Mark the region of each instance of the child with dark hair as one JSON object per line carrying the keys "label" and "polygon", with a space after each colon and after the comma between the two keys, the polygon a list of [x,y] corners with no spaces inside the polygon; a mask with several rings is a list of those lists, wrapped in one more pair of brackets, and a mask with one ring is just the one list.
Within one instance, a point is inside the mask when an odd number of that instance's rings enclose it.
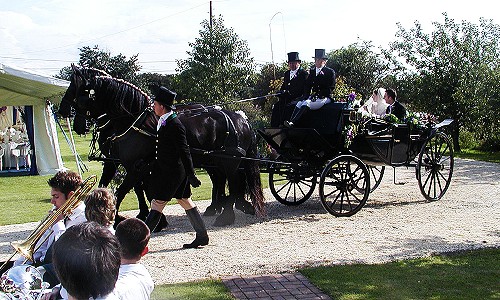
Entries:
{"label": "child with dark hair", "polygon": [[140,259],[148,252],[148,244],[150,237],[150,231],[147,225],[139,219],[135,218],[130,218],[118,223],[115,234],[121,245],[121,263],[119,276],[113,293],[120,299],[128,299],[133,300],[150,299],[150,295],[154,288],[154,284],[148,271],[143,265],[139,263]]}
{"label": "child with dark hair", "polygon": [[107,229],[95,222],[87,222],[70,227],[54,244],[53,255],[53,260],[54,268],[62,285],[68,291],[68,299],[82,299],[106,300],[117,299],[112,292],[115,286],[117,280],[120,267],[120,244],[116,237]]}

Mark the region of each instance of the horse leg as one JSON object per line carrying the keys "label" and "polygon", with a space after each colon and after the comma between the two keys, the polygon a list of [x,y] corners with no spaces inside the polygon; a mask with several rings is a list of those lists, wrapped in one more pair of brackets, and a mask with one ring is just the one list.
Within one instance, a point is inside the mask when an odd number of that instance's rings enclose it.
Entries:
{"label": "horse leg", "polygon": [[[244,195],[241,197],[236,197],[235,202],[235,208],[245,213],[246,214],[255,215],[255,209],[251,203],[246,200],[245,199]],[[245,175],[244,170],[240,169],[236,172],[239,172],[243,179]]]}
{"label": "horse leg", "polygon": [[221,213],[222,209],[223,198],[225,197],[225,177],[223,173],[217,170],[209,169],[207,172],[212,182],[212,201],[210,205],[206,209],[203,216],[213,216]]}
{"label": "horse leg", "polygon": [[134,186],[137,182],[138,179],[133,177],[133,173],[127,172],[127,173],[123,181],[117,189],[115,193],[116,201],[116,215],[114,227],[116,228],[116,227],[121,221],[125,219],[125,217],[119,215],[119,208],[122,202],[126,195]]}
{"label": "horse leg", "polygon": [[116,164],[112,162],[104,162],[101,177],[98,186],[101,187],[107,187],[115,175],[117,168]]}
{"label": "horse leg", "polygon": [[214,223],[214,226],[220,227],[234,224],[235,219],[235,215],[233,207],[237,198],[244,198],[245,192],[245,188],[244,179],[240,172],[236,172],[233,174],[227,176],[228,185],[229,191],[229,195],[224,198],[223,210],[221,214],[217,217]]}
{"label": "horse leg", "polygon": [[144,195],[144,191],[143,182],[138,182],[134,187],[134,191],[137,197],[139,208],[139,214],[135,217],[144,221],[149,213],[149,207],[146,201],[146,199]]}

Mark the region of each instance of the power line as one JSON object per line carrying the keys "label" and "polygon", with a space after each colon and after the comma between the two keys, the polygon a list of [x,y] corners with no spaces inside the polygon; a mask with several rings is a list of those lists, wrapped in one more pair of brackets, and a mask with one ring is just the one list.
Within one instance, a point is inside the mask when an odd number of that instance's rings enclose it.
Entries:
{"label": "power line", "polygon": [[203,2],[205,3],[190,8],[179,12],[174,13],[165,17],[161,18],[142,24],[133,27],[120,31],[112,33],[99,37],[80,42],[52,48],[34,51],[24,52],[20,54],[28,54],[42,52],[51,51],[55,50],[74,46],[87,43],[108,37],[119,34],[139,28],[156,22],[161,21],[174,16],[184,13],[202,6],[206,5],[207,2]]}

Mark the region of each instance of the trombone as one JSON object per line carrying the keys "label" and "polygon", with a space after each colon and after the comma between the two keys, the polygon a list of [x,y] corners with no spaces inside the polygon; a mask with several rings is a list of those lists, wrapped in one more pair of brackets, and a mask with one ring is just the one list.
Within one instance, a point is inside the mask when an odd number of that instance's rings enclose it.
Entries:
{"label": "trombone", "polygon": [[73,211],[88,194],[93,188],[97,181],[97,175],[90,175],[81,185],[67,200],[65,203],[60,206],[57,210],[50,212],[48,216],[40,222],[38,226],[34,230],[28,237],[27,239],[21,242],[12,242],[11,244],[15,251],[4,264],[0,267],[1,271],[10,261],[14,256],[18,253],[25,257],[27,260],[34,261],[33,255],[36,250],[36,245],[45,232],[59,220],[60,216],[68,217]]}

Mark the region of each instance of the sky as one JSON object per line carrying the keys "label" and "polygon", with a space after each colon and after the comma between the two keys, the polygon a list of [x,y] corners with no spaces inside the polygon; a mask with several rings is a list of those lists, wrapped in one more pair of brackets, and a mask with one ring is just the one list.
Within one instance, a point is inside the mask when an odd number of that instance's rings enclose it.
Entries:
{"label": "sky", "polygon": [[[100,49],[110,51],[113,56],[120,53],[128,57],[137,54],[143,72],[153,72],[165,74],[175,73],[177,59],[185,59],[192,43],[199,35],[202,21],[209,19],[210,1],[185,0],[181,1],[164,0],[0,0],[0,63],[32,70],[54,76],[62,67],[78,62],[81,47],[98,45]],[[302,60],[311,61],[315,48],[324,48],[327,52],[347,46],[360,40],[371,41],[374,46],[386,48],[389,42],[394,41],[398,22],[406,29],[412,28],[416,20],[423,25],[424,32],[429,33],[435,31],[432,22],[444,23],[443,12],[458,23],[464,20],[478,25],[480,18],[492,19],[496,25],[500,23],[500,1],[494,0],[457,1],[447,0],[431,0],[409,1],[381,0],[377,1],[305,0],[254,0],[250,1],[221,0],[212,2],[212,12],[214,16],[222,15],[226,27],[233,28],[239,38],[246,41],[257,64],[272,62],[280,63],[286,60],[286,52],[298,51]]]}

